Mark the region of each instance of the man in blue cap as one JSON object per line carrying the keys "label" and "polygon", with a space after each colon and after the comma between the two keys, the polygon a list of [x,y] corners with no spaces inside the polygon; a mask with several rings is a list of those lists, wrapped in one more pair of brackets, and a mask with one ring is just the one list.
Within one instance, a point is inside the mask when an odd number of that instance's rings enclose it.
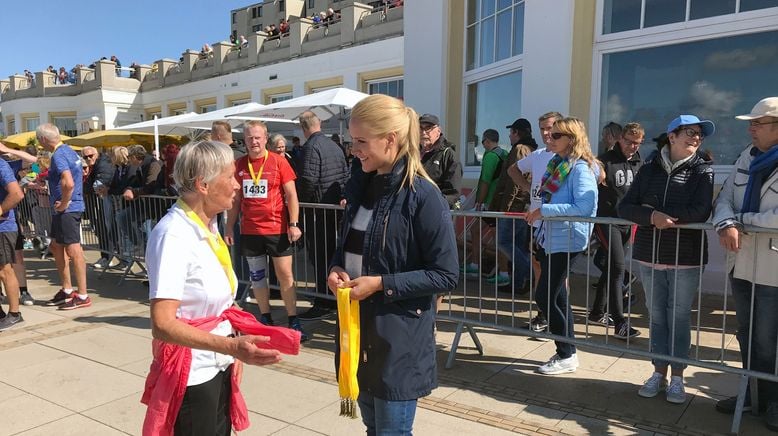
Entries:
{"label": "man in blue cap", "polygon": [[[778,97],[769,97],[758,102],[749,114],[737,116],[737,119],[748,121],[748,132],[753,142],[741,153],[714,204],[713,222],[719,235],[721,245],[731,256],[729,274],[733,293],[738,324],[737,334],[744,368],[773,375],[776,369],[776,344],[778,340],[778,262],[778,239],[770,234],[743,231],[745,225],[750,225],[778,230],[778,120]],[[766,424],[769,429],[778,432],[778,383],[759,380],[759,400],[766,405]],[[731,397],[717,402],[716,409],[724,413],[734,413],[737,397]],[[752,405],[747,396],[745,404],[747,411]]]}

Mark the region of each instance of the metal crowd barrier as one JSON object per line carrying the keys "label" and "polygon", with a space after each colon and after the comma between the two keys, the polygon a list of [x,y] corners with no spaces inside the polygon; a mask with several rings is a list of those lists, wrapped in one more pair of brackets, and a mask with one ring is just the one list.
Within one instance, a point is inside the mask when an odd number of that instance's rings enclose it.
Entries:
{"label": "metal crowd barrier", "polygon": [[[748,378],[778,382],[778,372],[768,373],[752,370],[749,361],[741,368],[728,365],[726,361],[740,361],[739,353],[727,347],[727,341],[736,332],[737,324],[728,318],[734,315],[726,267],[720,272],[702,272],[692,308],[691,347],[688,359],[658,354],[651,349],[650,337],[618,339],[610,336],[614,327],[593,325],[586,315],[592,303],[595,249],[587,248],[568,268],[569,277],[567,291],[573,309],[575,338],[553,335],[548,327],[543,331],[530,330],[527,325],[536,314],[535,297],[538,274],[531,261],[526,274],[531,285],[525,294],[511,273],[510,283],[486,282],[485,273],[492,270],[498,275],[504,254],[498,243],[509,231],[508,240],[516,241],[520,232],[526,232],[527,250],[534,242],[533,232],[527,232],[523,214],[495,212],[451,211],[462,263],[478,263],[478,271],[474,274],[461,273],[457,288],[444,296],[446,302],[438,308],[438,319],[456,323],[455,334],[446,364],[449,369],[455,361],[462,333],[467,330],[480,355],[485,352],[474,327],[493,329],[524,336],[563,341],[608,352],[627,353],[649,359],[660,358],[665,361],[715,370],[741,376],[738,407],[733,420],[732,431],[738,430]],[[82,227],[84,246],[120,260],[124,279],[136,264],[145,274],[144,259],[145,243],[152,228],[175,201],[174,197],[144,196],[128,201],[119,196],[100,197],[87,195]],[[301,203],[299,222],[304,235],[295,245],[293,267],[296,291],[299,295],[330,300],[336,299],[326,288],[328,265],[337,242],[342,211],[339,206]],[[27,236],[45,240],[50,233],[51,215],[47,195],[29,190],[18,209],[22,231]],[[645,331],[651,324],[651,314],[644,305],[624,306],[624,316],[632,326]],[[242,299],[250,289],[247,266],[236,245],[232,247],[235,269],[242,287],[238,298]],[[632,225],[629,221],[610,218],[545,218],[550,221],[595,223],[608,228]],[[709,223],[700,223],[675,226],[688,231],[711,232],[708,251],[718,250],[718,239]],[[721,274],[714,282],[720,286],[712,293],[702,291],[703,275]],[[778,238],[778,230],[747,227],[746,232]],[[635,298],[642,287],[639,283],[630,281],[626,286],[626,292]],[[638,276],[635,263],[627,258],[625,265],[626,274]],[[752,395],[752,409],[758,414],[757,395]],[[610,302],[610,293],[624,290],[611,290],[608,284],[604,301]],[[269,282],[272,290],[279,287],[271,272]],[[756,394],[756,383],[751,383],[752,394]],[[671,354],[676,344],[671,343]]]}

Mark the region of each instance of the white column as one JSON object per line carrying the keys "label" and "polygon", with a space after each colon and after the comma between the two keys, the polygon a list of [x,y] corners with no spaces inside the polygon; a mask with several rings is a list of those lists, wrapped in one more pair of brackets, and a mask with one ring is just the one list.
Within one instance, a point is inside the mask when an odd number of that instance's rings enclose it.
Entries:
{"label": "white column", "polygon": [[571,77],[572,51],[574,0],[530,0],[525,2],[524,41],[524,51],[521,112],[523,116],[533,122],[533,128],[538,116],[550,111],[557,111],[567,116],[570,105],[570,89]]}
{"label": "white column", "polygon": [[404,98],[406,103],[411,106],[419,113],[430,113],[437,114],[441,120],[446,119],[446,73],[448,45],[448,27],[449,1],[416,1],[404,2],[403,24],[404,30]]}

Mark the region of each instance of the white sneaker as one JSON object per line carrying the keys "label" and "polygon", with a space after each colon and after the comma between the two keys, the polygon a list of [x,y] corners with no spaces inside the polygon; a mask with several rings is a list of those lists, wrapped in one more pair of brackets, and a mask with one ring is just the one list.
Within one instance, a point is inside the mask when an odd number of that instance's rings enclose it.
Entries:
{"label": "white sneaker", "polygon": [[664,375],[663,375],[655,371],[650,378],[644,382],[644,385],[638,390],[638,395],[645,398],[652,398],[656,396],[659,392],[667,388],[667,381]]}
{"label": "white sneaker", "polygon": [[670,383],[666,390],[666,400],[671,403],[678,404],[683,404],[686,400],[686,395],[682,378],[677,376],[672,376]]}
{"label": "white sneaker", "polygon": [[549,361],[536,369],[536,372],[547,375],[554,375],[575,372],[579,365],[577,354],[573,354],[570,358],[561,359],[556,353]]}

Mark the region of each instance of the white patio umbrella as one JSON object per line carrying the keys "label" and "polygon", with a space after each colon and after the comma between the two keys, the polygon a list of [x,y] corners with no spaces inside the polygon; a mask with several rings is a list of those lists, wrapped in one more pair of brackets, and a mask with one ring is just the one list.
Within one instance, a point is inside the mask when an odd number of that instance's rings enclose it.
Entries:
{"label": "white patio umbrella", "polygon": [[160,134],[164,135],[168,134],[175,135],[187,135],[191,132],[191,128],[185,127],[181,122],[199,116],[194,112],[188,112],[183,114],[162,118],[157,118],[124,126],[120,126],[113,130],[119,130],[132,131],[146,133],[154,133],[156,125]]}
{"label": "white patio umbrella", "polygon": [[[181,121],[181,125],[190,128],[194,128],[210,130],[214,121],[225,121],[229,123],[233,129],[243,123],[246,120],[237,118],[227,118],[229,116],[245,112],[258,111],[268,106],[253,102],[250,102],[244,104],[230,107],[203,114],[196,115],[195,117],[185,119]],[[273,128],[272,123],[295,124],[295,121],[288,119],[266,118],[259,117],[251,119],[258,119],[268,124],[272,131]]]}
{"label": "white patio umbrella", "polygon": [[197,135],[196,129],[186,127],[180,124],[184,120],[190,119],[199,115],[193,112],[188,112],[183,114],[162,118],[156,118],[149,120],[124,126],[117,127],[116,129],[146,133],[153,133],[155,136],[155,149],[159,156],[159,135],[176,135],[189,136],[193,141]]}
{"label": "white patio umbrella", "polygon": [[294,120],[298,118],[300,114],[306,111],[313,111],[322,121],[327,120],[335,116],[341,118],[345,110],[349,110],[361,100],[370,95],[346,88],[335,88],[275,103],[256,110],[247,110],[228,116],[229,118],[246,119],[264,118]]}

